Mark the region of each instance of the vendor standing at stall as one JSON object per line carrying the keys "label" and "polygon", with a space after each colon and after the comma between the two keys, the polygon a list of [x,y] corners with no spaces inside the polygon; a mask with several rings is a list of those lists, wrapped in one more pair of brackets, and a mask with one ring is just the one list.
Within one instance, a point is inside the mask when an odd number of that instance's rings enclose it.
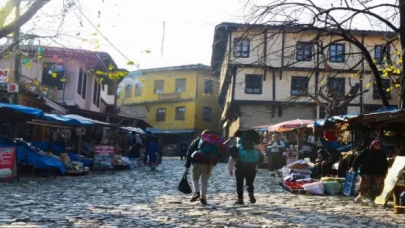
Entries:
{"label": "vendor standing at stall", "polygon": [[48,143],[48,150],[47,152],[53,153],[53,147],[54,137],[54,133],[52,129],[51,128],[47,128],[46,136]]}
{"label": "vendor standing at stall", "polygon": [[275,170],[273,169],[278,169],[282,168],[285,164],[284,158],[283,155],[283,150],[285,149],[285,145],[284,141],[279,138],[279,135],[275,134],[272,135],[272,139],[267,146],[267,151],[266,151],[268,159],[268,167],[270,171]]}
{"label": "vendor standing at stall", "polygon": [[381,151],[382,144],[379,140],[374,140],[370,145],[370,147],[363,150],[355,159],[352,166],[350,172],[357,172],[360,167],[360,172],[361,178],[359,194],[356,198],[354,202],[358,203],[362,202],[364,197],[368,197],[371,201],[371,205],[374,206],[374,201],[377,196],[380,195],[384,187],[384,182],[388,169],[388,163],[386,155],[383,151]]}

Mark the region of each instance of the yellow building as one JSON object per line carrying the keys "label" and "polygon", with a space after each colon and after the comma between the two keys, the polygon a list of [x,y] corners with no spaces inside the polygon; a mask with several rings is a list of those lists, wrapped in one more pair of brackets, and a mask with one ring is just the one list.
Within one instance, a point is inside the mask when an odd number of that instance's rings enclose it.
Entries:
{"label": "yellow building", "polygon": [[119,86],[119,93],[117,103],[121,110],[122,115],[135,117],[147,121],[155,128],[166,130],[195,130],[199,131],[207,129],[218,132],[220,116],[222,111],[218,103],[218,78],[210,75],[210,67],[204,65],[199,64],[150,69],[131,72],[123,79]]}

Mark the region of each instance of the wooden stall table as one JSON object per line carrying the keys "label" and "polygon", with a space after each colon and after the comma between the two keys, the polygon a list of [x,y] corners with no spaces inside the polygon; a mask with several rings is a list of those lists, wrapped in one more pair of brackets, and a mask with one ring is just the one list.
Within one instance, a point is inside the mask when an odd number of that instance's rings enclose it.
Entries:
{"label": "wooden stall table", "polygon": [[405,190],[405,180],[399,180],[396,184],[393,191],[394,210],[395,215],[396,214],[403,213],[405,210],[405,204],[404,206],[400,206],[399,203],[399,197],[401,193]]}
{"label": "wooden stall table", "polygon": [[392,194],[394,201],[394,213],[399,213],[405,209],[405,206],[399,206],[399,197],[403,190],[405,190],[405,180],[402,179],[402,175],[405,167],[405,156],[397,156],[394,161],[393,164],[389,170],[387,175],[384,181],[384,188],[380,196],[375,199],[375,203],[385,206]]}

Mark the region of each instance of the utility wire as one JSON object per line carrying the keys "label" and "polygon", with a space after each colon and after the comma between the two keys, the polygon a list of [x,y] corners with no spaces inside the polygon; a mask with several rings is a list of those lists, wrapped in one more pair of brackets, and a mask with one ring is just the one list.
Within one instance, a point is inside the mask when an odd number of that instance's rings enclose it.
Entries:
{"label": "utility wire", "polygon": [[[90,20],[82,11],[79,7],[75,4],[76,7],[84,18],[88,21],[93,28],[107,41],[114,49],[126,59],[129,61],[131,61],[128,57],[115,46],[109,39],[105,36],[101,32]],[[135,66],[139,71],[140,69],[136,64]]]}
{"label": "utility wire", "polygon": [[[121,52],[108,38],[101,33],[101,32],[90,20],[82,11],[79,7],[75,4],[76,7],[84,18],[89,22],[92,26],[107,42],[118,52],[126,59],[129,61],[131,61],[128,57]],[[167,84],[165,80],[164,81],[164,85],[168,86],[170,89],[170,87],[175,89],[176,85],[173,85]],[[150,78],[157,80],[162,80],[159,78],[157,78],[153,76],[147,76]],[[139,66],[137,65],[134,66],[139,70],[141,70]],[[122,85],[121,90],[125,89],[125,86]],[[187,97],[183,99],[191,98],[194,96],[190,96],[192,97]],[[192,91],[192,92],[197,91],[197,89],[193,90]],[[211,79],[208,80],[213,80],[215,83],[215,80]],[[164,42],[164,37],[163,40],[162,42]],[[203,74],[202,76],[205,78]],[[123,85],[127,85],[126,83]],[[197,70],[198,72],[200,71],[198,70]],[[197,75],[200,76],[200,75],[201,74]],[[215,95],[214,93],[213,95]],[[132,88],[131,89],[132,91]]]}

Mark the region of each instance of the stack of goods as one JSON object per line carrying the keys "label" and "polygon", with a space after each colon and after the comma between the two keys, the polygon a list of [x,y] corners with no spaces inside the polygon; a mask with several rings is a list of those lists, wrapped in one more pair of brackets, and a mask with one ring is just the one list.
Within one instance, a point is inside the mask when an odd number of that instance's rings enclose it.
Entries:
{"label": "stack of goods", "polygon": [[120,155],[115,155],[114,158],[114,169],[119,169],[123,170],[125,169],[129,169],[133,166],[131,166],[131,162],[129,161],[125,158]]}
{"label": "stack of goods", "polygon": [[67,169],[67,173],[79,173],[88,172],[89,170],[89,168],[82,165],[84,164],[78,161],[72,161],[67,153],[61,153],[60,158],[61,162],[64,163]]}
{"label": "stack of goods", "polygon": [[304,185],[304,189],[307,193],[315,195],[322,195],[326,194],[331,195],[337,195],[341,193],[342,189],[342,184],[338,182],[335,178],[331,177],[323,177],[320,182],[316,182],[311,184],[308,184]]}
{"label": "stack of goods", "polygon": [[134,160],[133,159],[132,164],[134,168],[137,167],[141,167],[145,166],[145,165],[142,160]]}
{"label": "stack of goods", "polygon": [[296,151],[293,145],[289,145],[291,146],[288,149],[287,147],[284,153],[283,151],[283,156],[287,158],[291,158],[289,157],[295,158],[296,156]]}
{"label": "stack of goods", "polygon": [[89,171],[89,167],[83,166],[83,163],[82,163],[78,161],[73,161],[73,163],[72,161],[68,167],[67,165],[68,172],[70,171],[74,171],[85,172]]}
{"label": "stack of goods", "polygon": [[335,178],[331,177],[325,177],[321,179],[321,183],[323,183],[325,189],[325,193],[329,195],[337,195],[341,193],[343,188],[342,184],[338,182]]}
{"label": "stack of goods", "polygon": [[306,161],[302,160],[299,160],[295,162],[282,169],[282,182],[283,186],[289,189],[294,190],[300,190],[304,189],[303,185],[314,182],[310,177],[311,173],[310,166]]}

